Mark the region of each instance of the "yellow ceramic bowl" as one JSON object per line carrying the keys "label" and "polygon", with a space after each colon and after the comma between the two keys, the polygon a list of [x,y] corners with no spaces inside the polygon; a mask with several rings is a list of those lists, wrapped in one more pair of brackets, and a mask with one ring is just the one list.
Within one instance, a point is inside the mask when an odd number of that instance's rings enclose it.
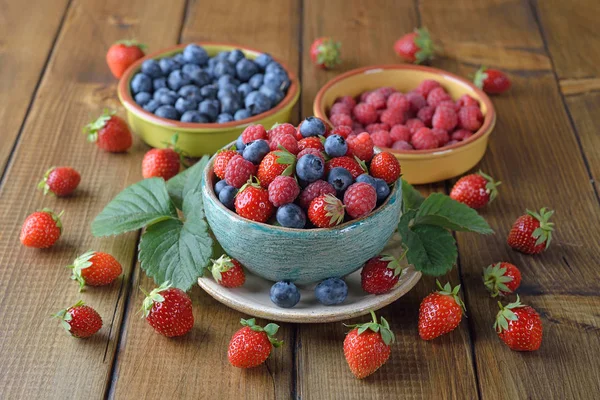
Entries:
{"label": "yellow ceramic bowl", "polygon": [[403,151],[384,149],[395,154],[401,165],[403,178],[412,184],[423,184],[440,181],[459,176],[475,166],[481,159],[485,153],[490,135],[495,125],[496,117],[494,108],[488,96],[471,83],[455,75],[439,69],[412,65],[384,65],[355,69],[341,75],[328,82],[318,93],[314,102],[313,111],[316,116],[330,122],[326,115],[337,98],[348,95],[355,97],[366,91],[386,86],[391,86],[402,92],[407,92],[416,88],[420,82],[426,79],[437,80],[455,100],[466,93],[479,101],[485,121],[479,131],[465,141],[438,149],[426,150]]}
{"label": "yellow ceramic bowl", "polygon": [[[121,79],[118,86],[118,95],[120,100],[127,112],[128,122],[133,132],[140,136],[148,145],[158,148],[165,147],[175,133],[179,134],[177,146],[190,156],[195,157],[214,153],[228,143],[234,141],[247,126],[253,124],[260,124],[268,128],[275,124],[289,121],[291,112],[299,97],[300,87],[297,77],[281,61],[276,59],[286,70],[290,78],[291,84],[284,99],[274,108],[264,113],[242,120],[219,124],[184,123],[159,117],[145,110],[134,101],[130,91],[130,80],[140,69],[143,62],[148,59],[158,59],[171,56],[182,51],[187,44],[182,44],[146,56],[130,66]],[[248,58],[253,59],[263,52],[245,47],[231,44],[207,43],[197,43],[205,48],[209,55],[213,56],[222,51],[228,51],[236,48],[242,50]]]}

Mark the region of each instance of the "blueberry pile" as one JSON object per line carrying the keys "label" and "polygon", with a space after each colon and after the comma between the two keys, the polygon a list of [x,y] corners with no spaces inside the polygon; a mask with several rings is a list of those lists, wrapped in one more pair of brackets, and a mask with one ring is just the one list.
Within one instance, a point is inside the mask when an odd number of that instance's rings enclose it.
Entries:
{"label": "blueberry pile", "polygon": [[131,81],[131,91],[136,102],[146,110],[160,117],[190,123],[222,123],[241,120],[263,113],[273,108],[283,100],[290,85],[290,79],[285,69],[268,54],[264,53],[252,60],[248,59],[241,50],[224,51],[211,58],[203,47],[195,44],[189,44],[179,53],[172,57],[146,60],[141,67],[141,72],[137,73]]}

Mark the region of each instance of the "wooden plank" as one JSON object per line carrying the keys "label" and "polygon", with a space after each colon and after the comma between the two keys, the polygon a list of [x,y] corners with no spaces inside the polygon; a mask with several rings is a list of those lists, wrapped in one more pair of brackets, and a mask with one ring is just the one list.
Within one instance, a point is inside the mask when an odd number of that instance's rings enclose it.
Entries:
{"label": "wooden plank", "polygon": [[[87,142],[81,132],[82,126],[108,106],[116,106],[116,83],[105,64],[104,56],[109,45],[118,39],[137,36],[159,48],[177,41],[184,3],[169,1],[155,2],[153,7],[145,7],[142,0],[128,1],[109,0],[100,2],[73,1],[26,123],[17,149],[0,191],[0,223],[3,227],[0,237],[0,314],[6,323],[0,333],[0,356],[5,364],[0,375],[0,397],[8,399],[17,398],[103,398],[109,378],[118,336],[137,238],[135,233],[114,238],[94,239],[89,230],[90,222],[114,196],[126,186],[141,178],[140,161],[147,147],[136,139],[133,148],[125,155],[106,154]],[[102,288],[91,288],[81,295],[65,268],[76,256],[91,248],[111,253],[123,264],[124,274],[114,285]],[[22,247],[18,238],[22,222],[28,214],[43,207],[65,210],[63,235],[55,247],[49,250],[39,251]],[[103,318],[104,326],[98,334],[88,340],[78,340],[70,337],[49,317],[51,313],[74,303],[81,298],[97,310]],[[57,199],[37,192],[35,185],[49,166],[66,164],[75,167],[83,175],[81,184],[73,198]],[[161,21],[161,24],[143,24],[142,21]],[[43,41],[43,32],[36,31],[36,37]]]}
{"label": "wooden plank", "polygon": [[[391,357],[382,369],[364,381],[357,380],[351,373],[344,358],[342,345],[347,328],[340,324],[314,325],[301,325],[298,329],[297,354],[299,397],[305,399],[414,398],[477,398],[477,392],[471,354],[471,347],[467,324],[463,322],[456,331],[433,342],[422,341],[417,334],[418,309],[421,300],[435,288],[435,279],[425,277],[407,295],[380,311],[380,315],[391,321],[392,330],[396,333],[397,342],[393,345]],[[335,71],[324,71],[317,69],[311,64],[308,56],[303,57],[303,91],[302,116],[312,115],[312,102],[319,88],[327,81],[343,71],[367,65],[399,62],[392,49],[394,41],[403,34],[412,30],[419,22],[413,1],[396,2],[389,1],[373,6],[372,2],[356,0],[352,1],[305,2],[303,53],[307,54],[310,45],[315,38],[326,35],[331,35],[342,43],[343,64]],[[439,184],[420,188],[424,194],[433,191],[444,191],[444,184]],[[454,284],[460,283],[456,267],[451,274],[441,279],[448,279]],[[364,321],[369,317],[363,317],[347,322],[352,323]]]}
{"label": "wooden plank", "polygon": [[[594,398],[599,391],[600,367],[594,357],[600,350],[597,332],[600,322],[595,308],[600,304],[600,284],[596,267],[600,254],[597,244],[600,239],[598,203],[561,98],[553,72],[536,72],[511,71],[513,86],[510,93],[492,98],[498,114],[498,121],[487,153],[479,167],[503,182],[497,201],[482,212],[497,234],[487,237],[458,234],[460,261],[467,293],[469,321],[474,331],[476,362],[482,398]],[[451,42],[477,36],[481,42],[510,47],[521,40],[533,52],[547,55],[531,9],[527,4],[511,1],[491,0],[486,4],[458,1],[447,5],[437,2],[420,2],[423,24],[428,26],[433,36]],[[497,338],[492,326],[497,309],[496,302],[488,297],[480,278],[482,267],[501,260],[512,262],[521,268],[524,280],[519,292],[524,303],[531,305],[540,312],[544,326],[544,340],[538,353],[525,354],[511,351]],[[537,209],[545,205],[556,210],[555,221],[557,229],[554,242],[548,251],[538,256],[526,256],[511,250],[506,243],[506,237],[514,220],[527,208]],[[465,76],[474,69],[463,66],[460,59],[439,59],[435,65]],[[499,60],[497,67],[509,65],[515,60]],[[469,24],[463,24],[463,15],[470,15]],[[507,25],[506,14],[513,17]],[[459,34],[454,29],[460,24]]]}
{"label": "wooden plank", "polygon": [[3,131],[0,137],[0,171],[4,171],[9,156],[19,132],[46,64],[50,52],[70,0],[59,0],[51,2],[43,0],[35,0],[28,3],[28,11],[24,12],[23,5],[15,1],[0,2],[0,39],[0,74],[3,78],[0,82],[0,120],[3,126]]}
{"label": "wooden plank", "polygon": [[[150,288],[154,286],[150,279],[138,273],[133,283],[134,291],[129,305],[124,334],[115,372],[116,381],[110,395],[116,399],[135,398],[153,399],[166,398],[207,398],[216,395],[220,398],[237,398],[258,399],[289,398],[293,396],[293,358],[294,326],[283,323],[277,336],[284,340],[284,347],[274,350],[265,365],[249,370],[242,370],[232,367],[227,360],[227,347],[232,334],[240,328],[239,319],[249,317],[225,307],[196,287],[190,293],[194,305],[195,329],[183,339],[169,340],[156,334],[136,313],[142,303],[143,295],[136,287]],[[238,0],[225,2],[215,1],[189,2],[181,42],[202,41],[230,42],[260,49],[282,59],[294,72],[298,73],[299,4],[296,0],[286,1],[272,0],[261,3],[260,7],[250,2]]]}

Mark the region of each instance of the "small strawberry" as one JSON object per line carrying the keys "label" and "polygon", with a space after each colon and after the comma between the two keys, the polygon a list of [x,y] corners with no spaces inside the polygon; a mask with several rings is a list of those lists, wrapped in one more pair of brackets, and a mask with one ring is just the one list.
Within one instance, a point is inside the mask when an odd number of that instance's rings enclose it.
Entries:
{"label": "small strawberry", "polygon": [[475,85],[489,94],[500,94],[505,92],[511,88],[511,82],[507,75],[501,71],[493,69],[489,69],[483,66],[475,73],[474,80]]}
{"label": "small strawberry", "polygon": [[364,132],[354,137],[350,136],[347,140],[348,152],[346,155],[353,155],[359,159],[365,162],[369,162],[372,158],[374,154],[374,145],[371,139],[369,134],[366,132]]}
{"label": "small strawberry", "polygon": [[459,179],[453,187],[450,194],[451,198],[468,206],[474,209],[479,209],[490,203],[497,197],[498,193],[497,187],[502,183],[500,181],[496,182],[492,177],[484,173],[481,170],[477,173],[468,175]]}
{"label": "small strawberry", "polygon": [[89,337],[98,331],[102,326],[102,320],[99,314],[91,307],[84,305],[83,301],[79,301],[74,305],[66,309],[61,310],[52,316],[53,317],[59,319],[63,328],[69,332],[74,337],[81,338],[85,338]]}
{"label": "small strawberry", "polygon": [[136,61],[144,56],[145,45],[140,44],[133,40],[121,40],[112,45],[109,49],[106,55],[106,61],[110,70],[115,78],[120,79],[127,68]]}
{"label": "small strawberry", "polygon": [[296,199],[300,192],[300,188],[296,180],[290,176],[278,176],[269,184],[268,189],[269,199],[272,204],[276,207],[291,203]]}
{"label": "small strawberry", "polygon": [[70,167],[52,167],[47,170],[42,181],[38,185],[39,189],[43,190],[44,195],[50,193],[60,197],[68,196],[75,190],[80,182],[81,178],[80,174],[74,169]]}
{"label": "small strawberry", "polygon": [[348,170],[351,174],[354,179],[366,172],[366,167],[363,162],[359,159],[355,157],[354,158],[347,156],[343,156],[339,157],[335,157],[326,162],[325,175],[327,175],[330,170],[337,167],[342,167]]}
{"label": "small strawberry", "polygon": [[190,331],[194,324],[194,318],[192,310],[192,302],[188,295],[180,289],[171,287],[168,281],[166,281],[147,295],[143,302],[142,311],[143,315],[151,326],[160,334],[167,337],[174,337],[184,335]]}
{"label": "small strawberry", "polygon": [[218,260],[212,260],[213,264],[210,268],[212,275],[216,282],[225,287],[230,288],[234,288],[242,286],[245,282],[245,274],[241,264],[236,260],[225,255],[222,255]]}
{"label": "small strawberry", "polygon": [[365,264],[361,272],[361,285],[364,291],[371,294],[383,294],[389,292],[395,287],[404,271],[402,268],[398,259],[390,255],[381,255],[369,259]]}
{"label": "small strawberry", "polygon": [[63,212],[57,215],[50,209],[45,208],[40,211],[33,213],[27,217],[23,224],[20,235],[20,242],[27,247],[40,248],[50,248],[59,238],[62,231],[62,224],[59,218],[62,216]]}
{"label": "small strawberry", "polygon": [[355,219],[363,217],[367,215],[376,207],[377,199],[377,194],[373,186],[364,182],[356,182],[349,186],[344,193],[343,202],[346,211],[349,216]]}
{"label": "small strawberry", "polygon": [[421,303],[419,311],[419,320],[418,325],[420,337],[424,340],[431,340],[454,330],[459,324],[462,318],[464,306],[463,301],[457,296],[461,285],[452,288],[449,282],[443,288],[439,282],[440,281],[436,281],[440,291],[429,294]]}
{"label": "small strawberry", "polygon": [[393,184],[399,178],[401,171],[401,167],[396,157],[390,153],[386,152],[382,152],[375,155],[371,161],[370,168],[370,173],[373,177],[382,179],[389,184]]}
{"label": "small strawberry", "polygon": [[239,155],[237,151],[230,149],[225,150],[220,150],[215,157],[213,167],[215,175],[221,179],[225,179],[225,173],[227,165],[234,156]]}
{"label": "small strawberry", "polygon": [[250,125],[245,128],[241,135],[243,144],[247,144],[258,139],[268,140],[268,136],[265,128],[261,125]]}
{"label": "small strawberry", "polygon": [[313,63],[317,66],[324,69],[330,69],[341,63],[340,54],[341,42],[335,42],[331,37],[322,37],[315,40],[310,47],[310,56]]}
{"label": "small strawberry", "polygon": [[320,151],[324,151],[324,147],[323,143],[319,137],[312,136],[310,137],[304,138],[298,141],[298,147],[299,151],[305,150],[307,148],[312,148],[316,149]]}
{"label": "small strawberry", "polygon": [[284,149],[277,151],[268,153],[263,159],[259,165],[257,175],[257,177],[263,188],[268,188],[269,184],[278,176],[282,175],[289,176],[295,171],[296,157]]}
{"label": "small strawberry", "polygon": [[540,316],[532,307],[521,304],[518,294],[516,302],[508,304],[505,308],[499,301],[500,310],[497,315],[494,327],[500,339],[511,349],[517,351],[533,351],[538,350],[541,344],[543,333],[543,329]]}
{"label": "small strawberry", "polygon": [[274,337],[280,327],[273,323],[267,324],[264,328],[256,324],[255,318],[247,320],[241,319],[242,328],[233,335],[228,346],[228,360],[234,367],[243,368],[250,368],[258,366],[265,362],[269,356],[274,346],[276,348],[281,346],[283,342],[278,340]]}
{"label": "small strawberry", "polygon": [[125,152],[132,146],[132,135],[125,121],[119,117],[115,115],[115,111],[104,110],[104,113],[97,119],[84,127],[83,131],[87,136],[88,142],[95,142],[98,147],[106,151],[116,153]]}
{"label": "small strawberry", "polygon": [[94,286],[103,286],[108,285],[114,281],[122,272],[122,266],[112,255],[101,252],[89,251],[76,258],[72,265],[66,267],[73,270],[71,278],[79,283],[80,287],[79,291],[82,292],[85,285]]}
{"label": "small strawberry", "polygon": [[361,102],[354,107],[352,111],[355,119],[361,124],[366,125],[376,122],[378,118],[377,112],[374,106],[365,102]]}
{"label": "small strawberry", "polygon": [[313,182],[308,185],[303,189],[298,197],[297,203],[303,208],[307,209],[312,201],[317,197],[322,196],[327,194],[335,196],[336,192],[335,188],[327,182],[322,180],[318,180]]}
{"label": "small strawberry", "polygon": [[153,177],[161,177],[166,181],[178,174],[180,169],[180,156],[174,149],[170,148],[156,149],[156,148],[147,152],[144,156],[142,162],[142,175],[145,179]]}
{"label": "small strawberry", "polygon": [[426,28],[420,28],[403,36],[395,42],[394,49],[397,54],[408,62],[420,64],[427,60],[433,59],[434,53],[434,46],[429,33]]}
{"label": "small strawberry", "polygon": [[391,351],[390,345],[396,340],[390,328],[389,324],[382,316],[380,324],[374,312],[370,311],[373,321],[363,324],[351,325],[352,330],[347,334],[343,345],[345,357],[351,371],[358,379],[362,379],[372,374],[380,368],[389,358]]}
{"label": "small strawberry", "polygon": [[552,233],[554,230],[554,223],[548,221],[555,212],[542,207],[539,213],[528,210],[526,210],[527,214],[519,217],[513,225],[507,240],[509,246],[516,250],[526,254],[536,254],[540,253],[549,247],[552,239]]}
{"label": "small strawberry", "polygon": [[239,189],[248,181],[255,172],[256,168],[253,163],[245,159],[239,155],[234,155],[231,159],[227,165],[225,172],[225,180],[227,184]]}
{"label": "small strawberry", "polygon": [[267,190],[261,187],[260,183],[255,180],[249,180],[246,184],[241,187],[235,198],[235,209],[237,214],[253,221],[265,223],[272,215],[275,208],[269,200],[269,194]]}
{"label": "small strawberry", "polygon": [[338,225],[343,222],[345,213],[343,203],[333,195],[329,194],[325,194],[317,197],[312,200],[308,208],[308,215],[309,219],[316,227],[323,228],[327,228]]}
{"label": "small strawberry", "polygon": [[521,274],[518,268],[513,264],[505,262],[501,262],[494,265],[491,265],[485,268],[483,274],[483,280],[486,287],[490,292],[493,298],[499,295],[504,296],[511,294],[519,287],[521,280]]}

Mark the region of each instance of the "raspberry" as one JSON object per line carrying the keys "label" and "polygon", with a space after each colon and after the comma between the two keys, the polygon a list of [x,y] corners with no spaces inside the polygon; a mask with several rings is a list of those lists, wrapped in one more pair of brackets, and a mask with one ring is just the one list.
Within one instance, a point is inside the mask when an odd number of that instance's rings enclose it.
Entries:
{"label": "raspberry", "polygon": [[239,189],[246,183],[255,172],[255,166],[251,162],[246,160],[240,155],[235,155],[229,162],[226,168],[225,173],[225,179],[228,185],[232,186]]}
{"label": "raspberry", "polygon": [[353,115],[356,120],[363,125],[367,125],[376,122],[378,117],[376,110],[371,104],[363,103],[359,103],[353,110]]}
{"label": "raspberry", "polygon": [[288,123],[285,123],[281,124],[277,124],[270,129],[267,133],[269,141],[281,134],[287,134],[292,135],[294,138],[296,134],[296,129],[292,124]]}
{"label": "raspberry", "polygon": [[374,145],[380,147],[389,147],[392,145],[393,141],[391,138],[389,131],[381,130],[371,134],[371,139]]}
{"label": "raspberry", "polygon": [[293,154],[298,154],[298,143],[294,136],[290,134],[279,134],[272,139],[270,143],[270,151],[274,151],[278,150],[280,145],[288,151]]}
{"label": "raspberry", "polygon": [[416,114],[419,110],[427,105],[427,102],[423,95],[419,93],[414,92],[410,92],[405,95],[410,104],[410,106],[409,110],[415,112]]}
{"label": "raspberry", "polygon": [[372,92],[367,96],[365,100],[366,103],[371,105],[376,109],[384,109],[386,106],[386,99],[385,97],[382,93],[376,91]]}
{"label": "raspberry", "polygon": [[349,126],[336,126],[338,127],[334,127],[331,131],[326,134],[327,137],[333,135],[338,135],[344,138],[345,140],[352,132],[352,128]]}
{"label": "raspberry", "polygon": [[383,130],[389,131],[390,127],[391,126],[386,123],[374,123],[366,126],[365,129],[367,132],[371,134],[378,131]]}
{"label": "raspberry", "polygon": [[295,179],[290,176],[279,175],[269,184],[268,188],[269,200],[274,206],[279,207],[285,204],[292,203],[300,193],[300,189]]}
{"label": "raspberry", "polygon": [[438,104],[439,105],[435,108],[445,107],[453,109],[457,113],[459,109],[454,101],[450,100],[445,100]]}
{"label": "raspberry", "polygon": [[372,91],[368,91],[364,92],[360,95],[359,100],[361,102],[366,102],[367,95],[368,96],[371,92]]}
{"label": "raspberry", "polygon": [[458,122],[458,118],[454,109],[446,107],[437,107],[432,120],[432,127],[447,130],[445,131],[450,131],[455,128]]}
{"label": "raspberry", "polygon": [[482,126],[483,122],[483,116],[478,106],[468,106],[460,109],[458,113],[458,127],[474,132],[478,130]]}
{"label": "raspberry", "polygon": [[392,94],[397,92],[397,90],[395,88],[391,87],[382,87],[378,89],[377,88],[376,92],[381,93],[386,99]]}
{"label": "raspberry", "polygon": [[327,175],[330,170],[337,167],[342,167],[349,171],[354,179],[361,175],[365,172],[359,163],[353,158],[346,156],[332,158],[326,163],[325,174]]}
{"label": "raspberry", "polygon": [[373,147],[374,146],[369,134],[365,132],[363,132],[354,137],[350,137],[347,139],[348,149],[348,155],[353,155],[357,157],[361,160],[367,162],[371,160],[373,156],[374,152]]}
{"label": "raspberry", "polygon": [[307,154],[312,154],[318,157],[320,157],[325,163],[325,160],[322,152],[316,149],[312,148],[305,148],[305,149],[301,151],[297,154],[297,158],[298,160],[303,156]]}
{"label": "raspberry", "polygon": [[404,112],[398,109],[387,109],[383,111],[380,117],[381,123],[386,123],[390,126],[401,124],[405,122]]}
{"label": "raspberry", "polygon": [[304,188],[298,197],[297,203],[303,208],[307,209],[313,199],[320,196],[328,194],[335,195],[336,192],[332,185],[325,181],[321,180],[317,180]]}
{"label": "raspberry", "polygon": [[391,128],[390,132],[390,136],[393,142],[402,141],[408,142],[409,141],[411,136],[410,129],[404,125],[396,125]]}
{"label": "raspberry", "polygon": [[425,127],[425,124],[419,119],[409,119],[405,124],[408,128],[411,134],[413,134],[418,130],[421,128]]}
{"label": "raspberry", "polygon": [[441,86],[439,82],[432,80],[423,80],[414,91],[421,94],[425,97],[427,97],[430,92],[434,89]]}
{"label": "raspberry", "polygon": [[406,141],[404,141],[400,140],[400,141],[393,142],[392,149],[397,150],[414,150],[413,146],[409,143]]}
{"label": "raspberry", "polygon": [[411,141],[414,148],[418,150],[433,149],[438,147],[438,140],[431,130],[430,128],[423,127],[413,134]]}
{"label": "raspberry", "polygon": [[456,144],[461,142],[457,140],[450,140],[446,145],[446,146],[450,146]]}
{"label": "raspberry", "polygon": [[251,125],[246,127],[242,133],[242,140],[245,145],[251,142],[260,139],[268,140],[268,136],[265,129],[262,125]]}
{"label": "raspberry", "polygon": [[395,156],[388,152],[382,152],[375,155],[372,160],[370,166],[370,173],[372,177],[382,179],[388,184],[392,184],[399,178],[401,171],[401,167]]}
{"label": "raspberry", "polygon": [[456,103],[458,107],[463,108],[461,107],[471,106],[475,106],[479,107],[479,105],[478,101],[474,99],[474,98],[467,94],[465,94],[458,99]]}
{"label": "raspberry", "polygon": [[427,104],[433,107],[435,107],[443,101],[450,100],[452,100],[448,93],[441,87],[437,87],[439,88],[432,89],[428,95],[427,98]]}
{"label": "raspberry", "polygon": [[347,104],[343,103],[334,103],[330,110],[330,117],[334,115],[339,114],[351,115],[351,110],[352,110]]}
{"label": "raspberry", "polygon": [[334,114],[329,118],[334,127],[341,126],[352,126],[353,121],[351,117],[349,115],[343,114]]}
{"label": "raspberry", "polygon": [[354,219],[360,218],[367,215],[375,208],[377,200],[377,195],[373,186],[363,182],[357,182],[348,187],[344,195],[343,203],[347,214]]}
{"label": "raspberry", "polygon": [[345,104],[351,109],[353,109],[356,105],[356,101],[353,97],[349,96],[343,96],[336,100],[336,103],[340,103]]}
{"label": "raspberry", "polygon": [[451,134],[451,138],[452,140],[463,141],[471,137],[473,133],[465,129],[460,129],[455,131]]}
{"label": "raspberry", "polygon": [[299,151],[301,151],[307,148],[313,148],[323,152],[324,148],[324,147],[321,141],[318,137],[308,137],[302,139],[298,141],[298,147]]}
{"label": "raspberry", "polygon": [[237,155],[239,155],[237,151],[231,150],[225,150],[218,153],[215,158],[214,163],[214,167],[213,167],[215,175],[221,179],[224,179],[225,175],[226,168],[230,160]]}
{"label": "raspberry", "polygon": [[435,108],[430,106],[426,106],[422,108],[417,112],[417,118],[421,120],[424,124],[426,126],[431,128],[432,120],[435,110]]}
{"label": "raspberry", "polygon": [[432,131],[434,135],[438,141],[438,147],[442,147],[446,145],[450,139],[450,137],[447,131],[442,129],[437,128],[433,128]]}
{"label": "raspberry", "polygon": [[388,97],[387,102],[387,109],[393,109],[401,111],[403,113],[409,111],[411,106],[410,102],[407,97],[400,93],[393,93]]}

